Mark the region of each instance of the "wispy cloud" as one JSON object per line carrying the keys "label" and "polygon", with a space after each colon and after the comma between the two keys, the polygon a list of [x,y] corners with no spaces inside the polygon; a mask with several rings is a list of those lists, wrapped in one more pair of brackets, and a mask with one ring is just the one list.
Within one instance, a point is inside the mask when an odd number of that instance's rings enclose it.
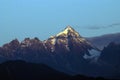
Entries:
{"label": "wispy cloud", "polygon": [[115,24],[111,24],[106,26],[91,26],[87,27],[88,29],[95,30],[106,28],[117,27],[119,26],[120,28],[120,23],[113,23]]}
{"label": "wispy cloud", "polygon": [[95,30],[103,28],[103,26],[90,26],[86,28],[90,29]]}
{"label": "wispy cloud", "polygon": [[120,23],[115,23],[108,26],[109,27],[113,27],[120,26]]}

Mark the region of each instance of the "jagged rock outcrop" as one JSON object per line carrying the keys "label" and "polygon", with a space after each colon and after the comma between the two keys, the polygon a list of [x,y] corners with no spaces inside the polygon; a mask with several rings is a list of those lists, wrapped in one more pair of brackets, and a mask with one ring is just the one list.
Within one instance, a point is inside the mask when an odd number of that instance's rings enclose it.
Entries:
{"label": "jagged rock outcrop", "polygon": [[[6,57],[11,60],[12,59],[18,60],[17,59],[28,61],[31,62],[42,63],[46,64],[58,70],[71,74],[77,74],[86,72],[82,69],[86,67],[87,63],[89,63],[93,57],[98,57],[95,55],[101,53],[86,40],[86,39],[79,35],[79,33],[75,31],[72,27],[68,26],[61,32],[56,35],[49,38],[47,40],[41,41],[37,38],[32,39],[28,38],[26,38],[21,42],[20,42],[16,39],[7,44],[0,48],[0,55]],[[90,60],[87,60],[88,59]]]}

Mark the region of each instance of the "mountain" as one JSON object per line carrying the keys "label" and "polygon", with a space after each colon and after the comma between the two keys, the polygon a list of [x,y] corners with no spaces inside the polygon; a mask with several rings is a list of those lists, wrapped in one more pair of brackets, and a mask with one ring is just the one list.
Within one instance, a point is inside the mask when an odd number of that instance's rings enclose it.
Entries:
{"label": "mountain", "polygon": [[92,49],[92,47],[89,42],[87,42],[84,38],[79,35],[80,34],[76,32],[72,27],[69,26],[65,28],[65,30],[56,35],[49,38],[48,40],[44,41],[47,46],[48,49],[52,49],[49,51],[57,53],[59,52],[59,53],[63,52],[66,53],[72,51],[73,51],[73,52],[77,50],[79,52],[82,54],[81,52],[86,52],[86,50],[91,49]]}
{"label": "mountain", "polygon": [[9,60],[24,60],[29,62],[42,63],[43,63],[52,67],[57,70],[63,71],[63,72],[71,74],[76,74],[85,73],[84,69],[82,68],[87,68],[86,65],[92,61],[96,61],[100,53],[100,51],[96,48],[84,38],[80,36],[78,32],[75,31],[72,27],[68,26],[62,31],[56,35],[49,38],[47,40],[41,41],[37,38],[32,39],[28,38],[26,38],[21,42],[20,42],[16,39],[11,41],[11,42],[6,44],[1,47],[0,48],[0,55],[3,56]]}
{"label": "mountain", "polygon": [[98,60],[100,64],[100,65],[104,65],[104,69],[109,70],[106,72],[111,71],[112,68],[112,72],[110,72],[111,74],[111,76],[115,76],[116,78],[120,76],[120,44],[119,44],[112,42],[107,46],[103,48],[105,49],[103,49],[100,56]]}
{"label": "mountain", "polygon": [[[119,60],[119,56],[118,53],[120,52],[117,52],[117,54],[113,55],[116,49],[120,50],[118,47],[114,46],[115,47],[114,50],[112,49],[110,48],[111,53],[109,54],[109,50],[108,48],[108,52],[104,52],[104,49],[102,50],[97,49],[95,46],[86,39],[80,35],[79,34],[79,33],[75,31],[72,27],[68,26],[62,31],[56,35],[54,36],[52,36],[46,40],[43,41],[39,40],[36,36],[34,39],[26,38],[21,42],[20,42],[16,39],[13,40],[9,43],[5,44],[1,47],[0,48],[0,59],[3,60],[2,62],[10,60],[23,60],[27,62],[42,64],[44,64],[56,70],[64,73],[70,75],[79,75],[81,74],[87,76],[99,77],[97,76],[108,78],[118,78],[120,79],[119,75],[120,76],[119,72],[116,72],[120,70],[120,69],[113,66],[105,65],[107,64],[116,63],[116,61],[118,65]],[[110,59],[107,57],[112,55],[113,56],[115,60],[112,61],[114,62],[112,62],[108,60]],[[77,79],[79,79],[79,76],[76,76]],[[117,55],[118,55],[118,57],[116,56]],[[113,57],[109,57],[111,58]],[[106,62],[108,61],[110,62]]]}
{"label": "mountain", "polygon": [[51,68],[46,65],[42,64],[30,63],[24,61],[18,60],[16,61],[8,61],[1,64],[0,65],[0,79],[5,80],[106,80],[108,79],[101,78],[97,77],[99,78],[89,77],[81,75],[72,76],[64,73],[62,72],[60,72]]}
{"label": "mountain", "polygon": [[[103,48],[105,49],[103,49],[99,58],[101,60],[107,63],[114,65],[118,65],[120,60],[120,44],[114,43],[116,42],[112,42],[107,46]],[[116,63],[115,64],[115,62],[116,62]]]}
{"label": "mountain", "polygon": [[106,46],[111,42],[120,43],[120,33],[115,33],[113,34],[108,34],[96,37],[86,38],[87,40],[93,44],[93,45],[102,50],[105,46]]}

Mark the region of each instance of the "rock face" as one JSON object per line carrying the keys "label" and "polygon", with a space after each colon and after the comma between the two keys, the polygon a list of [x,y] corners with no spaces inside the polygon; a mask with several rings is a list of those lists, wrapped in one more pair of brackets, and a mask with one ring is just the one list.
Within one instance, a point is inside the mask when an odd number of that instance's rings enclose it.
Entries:
{"label": "rock face", "polygon": [[101,53],[100,58],[99,56],[98,62],[102,69],[99,70],[101,70],[103,74],[108,76],[109,73],[109,76],[113,77],[118,78],[120,79],[119,75],[120,77],[120,44],[114,43],[116,42],[111,42],[108,46],[104,47],[104,48]]}
{"label": "rock face", "polygon": [[[0,55],[8,59],[9,60],[14,60],[18,59],[28,61],[30,62],[43,63],[55,68],[56,69],[69,73],[75,74],[85,72],[81,70],[84,65],[88,63],[87,56],[89,58],[91,57],[89,56],[94,56],[94,54],[91,54],[92,49],[93,50],[97,51],[91,44],[82,37],[80,36],[78,32],[75,31],[72,27],[68,26],[61,32],[54,36],[52,36],[46,40],[42,41],[41,41],[37,38],[32,39],[28,38],[26,38],[21,42],[20,42],[16,39],[12,41],[11,42],[4,45],[0,49]],[[99,53],[99,51],[96,53],[95,54]],[[87,57],[85,57],[86,55]]]}
{"label": "rock face", "polygon": [[119,44],[111,43],[101,51],[96,48],[89,42],[86,39],[79,35],[79,33],[75,31],[72,27],[68,26],[61,32],[54,36],[52,36],[46,40],[42,41],[41,41],[37,38],[32,39],[28,38],[26,38],[21,42],[20,42],[16,39],[11,41],[11,42],[6,44],[1,47],[0,48],[0,62],[3,62],[7,60],[23,60],[29,62],[36,63],[40,63],[48,65],[48,66],[53,68],[58,71],[63,72],[74,75],[79,74],[91,76],[99,76],[111,78],[119,78],[120,80],[120,63],[119,65],[120,59],[120,46]]}
{"label": "rock face", "polygon": [[[102,50],[101,54],[99,58],[99,61],[104,62],[105,65],[106,63],[106,65],[118,68],[120,68],[120,44],[117,44],[113,42],[112,42],[106,47],[104,47],[103,52]],[[120,74],[120,71],[119,72]]]}
{"label": "rock face", "polygon": [[22,54],[23,54],[27,56],[29,56],[25,54],[30,54],[32,52],[40,54],[46,54],[44,53],[53,54],[64,54],[71,53],[71,52],[75,54],[79,54],[83,56],[84,54],[88,54],[89,56],[89,52],[88,50],[94,49],[88,41],[87,41],[76,32],[72,27],[69,26],[65,28],[65,30],[54,36],[52,36],[46,40],[45,41],[41,41],[37,38],[32,39],[28,38],[25,38],[24,41],[20,42],[16,39],[11,41],[11,42],[4,45],[0,49],[0,54],[7,57],[17,57],[18,54],[18,56]]}
{"label": "rock face", "polygon": [[49,50],[50,49],[51,49],[50,52],[61,53],[66,53],[71,52],[71,51],[76,53],[76,50],[78,54],[82,53],[80,54],[87,52],[88,49],[92,49],[92,47],[90,43],[88,42],[83,38],[79,35],[80,34],[76,32],[72,27],[68,26],[69,27],[66,27],[64,31],[61,32],[55,36],[50,37],[49,39],[45,41],[45,44],[49,46],[47,46]]}

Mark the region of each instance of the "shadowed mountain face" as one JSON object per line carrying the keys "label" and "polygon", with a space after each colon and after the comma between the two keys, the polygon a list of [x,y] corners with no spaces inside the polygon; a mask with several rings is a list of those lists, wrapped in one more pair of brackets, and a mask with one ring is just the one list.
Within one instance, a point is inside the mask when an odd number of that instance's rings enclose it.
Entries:
{"label": "shadowed mountain face", "polygon": [[[98,60],[100,62],[98,63],[102,63],[100,64],[106,66],[106,68],[110,68],[114,71],[110,74],[117,76],[116,77],[116,78],[120,76],[120,44],[117,44],[113,42],[112,42],[106,47],[105,47],[101,53],[101,55]],[[117,74],[118,75],[116,75],[116,74]]]}
{"label": "shadowed mountain face", "polygon": [[[32,39],[28,38],[25,38],[24,41],[20,42],[16,39],[7,44],[3,45],[4,46],[0,48],[0,51],[1,55],[8,57],[17,57],[17,55],[21,55],[21,54],[29,56],[31,52],[33,52],[35,53],[30,55],[34,56],[32,55],[36,56],[43,53],[46,54],[44,53],[55,54],[63,54],[72,53],[70,52],[83,56],[85,53],[89,55],[88,49],[89,50],[94,49],[88,41],[87,41],[76,32],[73,28],[68,26],[65,30],[54,36],[51,36],[51,37],[47,39],[49,40],[41,41],[37,38]],[[23,57],[22,55],[21,57]]]}
{"label": "shadowed mountain face", "polygon": [[[54,36],[52,36],[46,40],[45,41],[41,41],[37,38],[32,39],[28,38],[25,38],[25,40],[21,42],[20,42],[16,39],[7,44],[3,45],[4,46],[0,48],[0,55],[8,59],[9,60],[19,60],[17,59],[28,61],[30,62],[43,63],[55,68],[55,69],[60,70],[64,72],[66,72],[70,74],[75,74],[84,73],[84,72],[82,68],[83,66],[85,67],[88,62],[91,62],[86,60],[87,56],[89,58],[96,56],[96,55],[93,54],[99,54],[100,52],[95,48],[87,41],[82,37],[80,36],[78,32],[75,31],[72,27],[68,26],[61,32]],[[90,53],[94,51],[96,53],[92,54]]]}
{"label": "shadowed mountain face", "polygon": [[[105,46],[102,52],[101,51],[101,56],[99,58],[105,62],[107,62],[113,65],[114,64],[115,65],[120,64],[117,62],[120,62],[120,44],[117,44],[113,42],[111,42],[106,48]],[[116,63],[115,64],[115,62],[116,62]]]}
{"label": "shadowed mountain face", "polygon": [[[12,60],[23,60],[28,62],[37,63],[41,63],[47,65],[52,68],[61,72],[63,72],[70,75],[76,75],[80,74],[90,76],[100,76],[110,78],[117,78],[115,77],[120,75],[120,74],[113,69],[111,68],[115,68],[114,65],[111,66],[107,65],[106,64],[110,64],[111,63],[106,62],[109,56],[110,56],[112,55],[107,54],[108,55],[102,56],[107,53],[105,52],[104,54],[104,50],[103,49],[102,53],[100,51],[84,38],[80,36],[78,32],[75,31],[72,27],[68,26],[61,32],[54,36],[52,36],[46,40],[42,41],[41,41],[37,38],[32,39],[28,38],[26,38],[21,42],[20,42],[16,39],[11,41],[11,42],[6,44],[1,47],[0,48],[0,61],[1,63],[5,61]],[[114,46],[115,49],[113,50],[116,50],[117,46]],[[118,65],[117,71],[118,70],[120,70]],[[118,60],[113,60],[113,63],[116,61]],[[106,61],[105,59],[104,57],[106,57]],[[105,62],[105,64],[104,65],[104,60]],[[118,51],[117,55],[119,53]],[[119,78],[120,78],[120,77],[116,77]],[[101,53],[101,55],[99,54]],[[110,53],[112,54],[114,53]],[[114,72],[114,76],[113,74]],[[108,50],[109,52],[109,49]]]}
{"label": "shadowed mountain face", "polygon": [[120,33],[115,33],[117,34],[109,34],[101,36],[89,38],[85,38],[98,48],[102,50],[102,49],[110,43],[112,42],[119,43],[120,43]]}

